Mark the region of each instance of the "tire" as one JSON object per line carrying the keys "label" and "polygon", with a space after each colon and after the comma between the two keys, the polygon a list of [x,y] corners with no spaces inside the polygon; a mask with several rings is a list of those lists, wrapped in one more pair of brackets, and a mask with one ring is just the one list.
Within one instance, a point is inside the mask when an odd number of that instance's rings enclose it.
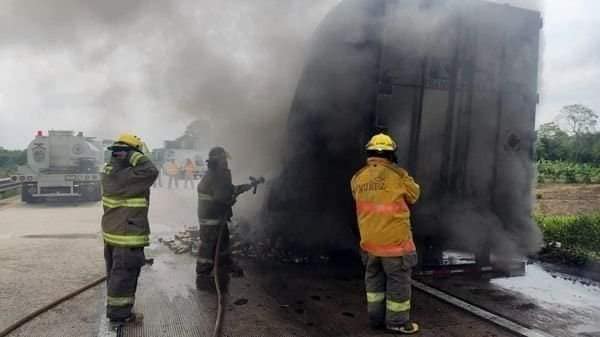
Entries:
{"label": "tire", "polygon": [[28,187],[30,186],[27,184],[23,184],[21,187],[21,200],[26,203],[35,203],[36,199],[30,192]]}
{"label": "tire", "polygon": [[99,184],[95,183],[95,184],[86,185],[84,190],[82,191],[81,196],[81,200],[85,202],[97,202],[101,200],[101,193]]}

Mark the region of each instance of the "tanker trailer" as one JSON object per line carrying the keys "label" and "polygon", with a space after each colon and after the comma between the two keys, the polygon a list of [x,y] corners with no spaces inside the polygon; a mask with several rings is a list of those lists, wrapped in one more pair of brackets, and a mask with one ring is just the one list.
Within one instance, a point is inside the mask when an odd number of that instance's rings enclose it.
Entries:
{"label": "tanker trailer", "polygon": [[357,227],[349,183],[351,176],[365,163],[364,146],[379,127],[386,128],[399,144],[399,165],[404,166],[422,187],[422,198],[412,210],[412,222],[422,267],[446,265],[452,251],[469,252],[474,265],[488,267],[492,255],[496,262],[508,261],[536,250],[541,240],[539,230],[531,220],[535,113],[538,96],[537,90],[539,39],[542,22],[539,12],[476,0],[343,0],[331,11],[318,28],[291,107],[287,132],[287,151],[282,172],[271,190],[263,212],[269,235],[283,238],[289,246],[315,250],[351,250],[357,247]]}
{"label": "tanker trailer", "polygon": [[97,201],[101,200],[100,176],[99,172],[103,161],[104,154],[102,144],[91,137],[86,137],[80,132],[76,134],[72,131],[59,131],[51,130],[46,137],[40,130],[27,149],[27,165],[18,167],[18,174],[11,178],[22,183],[22,201],[30,203],[49,201]]}

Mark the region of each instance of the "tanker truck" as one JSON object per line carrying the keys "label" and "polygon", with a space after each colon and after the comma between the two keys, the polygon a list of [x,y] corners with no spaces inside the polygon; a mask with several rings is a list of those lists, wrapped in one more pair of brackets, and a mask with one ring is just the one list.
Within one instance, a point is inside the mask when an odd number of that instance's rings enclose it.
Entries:
{"label": "tanker truck", "polygon": [[104,154],[102,143],[91,137],[85,137],[82,132],[50,130],[46,136],[40,130],[27,149],[27,164],[18,168],[18,174],[12,177],[13,180],[22,183],[21,193],[22,201],[29,203],[57,201],[76,201],[81,202],[101,200],[100,169],[103,162]]}
{"label": "tanker truck", "polygon": [[502,4],[473,0],[342,0],[326,17],[317,29],[290,111],[287,132],[287,149],[281,175],[274,183],[264,210],[264,219],[271,236],[280,236],[289,242],[290,247],[337,250],[355,250],[357,246],[357,226],[349,182],[352,176],[365,162],[364,145],[379,128],[385,129],[397,140],[399,165],[407,169],[422,187],[422,198],[412,209],[412,223],[422,268],[442,266],[464,259],[451,257],[454,251],[466,252],[464,261],[474,262],[474,269],[485,270],[537,250],[541,241],[539,229],[531,220],[535,114],[538,101],[538,57],[542,19],[539,12]]}

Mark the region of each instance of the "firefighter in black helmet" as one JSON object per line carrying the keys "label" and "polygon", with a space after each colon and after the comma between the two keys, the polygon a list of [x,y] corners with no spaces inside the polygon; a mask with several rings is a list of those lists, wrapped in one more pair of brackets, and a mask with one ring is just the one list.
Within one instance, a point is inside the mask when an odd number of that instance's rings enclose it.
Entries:
{"label": "firefighter in black helmet", "polygon": [[198,215],[199,219],[200,243],[196,269],[197,278],[196,283],[198,290],[213,290],[214,286],[212,274],[214,268],[215,254],[219,233],[221,238],[219,256],[219,277],[222,290],[226,290],[229,279],[229,274],[233,265],[229,244],[229,231],[227,224],[232,216],[232,207],[238,195],[253,188],[251,184],[247,184],[234,186],[228,164],[229,154],[221,147],[216,147],[210,150],[207,163],[208,171],[203,177],[197,186],[198,196]]}

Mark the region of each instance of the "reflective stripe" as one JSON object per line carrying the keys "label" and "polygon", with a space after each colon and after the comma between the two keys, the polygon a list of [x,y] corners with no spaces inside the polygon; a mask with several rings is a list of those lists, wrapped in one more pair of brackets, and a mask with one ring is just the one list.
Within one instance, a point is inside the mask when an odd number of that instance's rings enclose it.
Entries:
{"label": "reflective stripe", "polygon": [[134,297],[115,297],[107,296],[107,305],[114,306],[122,306],[133,305],[134,303]]}
{"label": "reflective stripe", "polygon": [[223,220],[219,219],[199,219],[199,225],[202,226],[213,226],[225,224],[225,223]]}
{"label": "reflective stripe", "polygon": [[103,196],[102,199],[104,207],[113,208],[125,207],[134,208],[143,208],[148,207],[148,202],[145,198],[141,197],[118,199],[113,197],[109,197]]}
{"label": "reflective stripe", "polygon": [[110,174],[112,170],[112,166],[110,165],[105,165],[104,170],[103,170],[105,174]]}
{"label": "reflective stripe", "polygon": [[138,152],[134,152],[131,156],[129,160],[130,164],[135,167],[138,163],[144,156],[144,155]]}
{"label": "reflective stripe", "polygon": [[366,293],[367,297],[367,302],[371,303],[376,302],[381,302],[385,300],[385,293],[383,292],[368,292]]}
{"label": "reflective stripe", "polygon": [[414,242],[411,240],[407,240],[397,244],[387,245],[376,244],[365,242],[361,243],[361,248],[366,251],[376,256],[391,257],[408,255],[416,252],[416,248]]}
{"label": "reflective stripe", "polygon": [[398,214],[407,213],[408,216],[409,209],[404,200],[399,201],[390,203],[380,203],[361,201],[356,201],[356,209],[358,214],[368,213],[383,214]]}
{"label": "reflective stripe", "polygon": [[387,310],[394,312],[404,312],[410,310],[411,306],[410,301],[410,299],[403,302],[396,302],[388,299],[386,303],[386,306]]}
{"label": "reflective stripe", "polygon": [[198,193],[198,199],[201,200],[205,200],[212,201],[214,198],[210,195],[202,193]]}
{"label": "reflective stripe", "polygon": [[141,247],[149,245],[149,235],[146,234],[142,235],[124,235],[110,234],[103,231],[103,238],[105,242],[114,245],[124,247]]}

